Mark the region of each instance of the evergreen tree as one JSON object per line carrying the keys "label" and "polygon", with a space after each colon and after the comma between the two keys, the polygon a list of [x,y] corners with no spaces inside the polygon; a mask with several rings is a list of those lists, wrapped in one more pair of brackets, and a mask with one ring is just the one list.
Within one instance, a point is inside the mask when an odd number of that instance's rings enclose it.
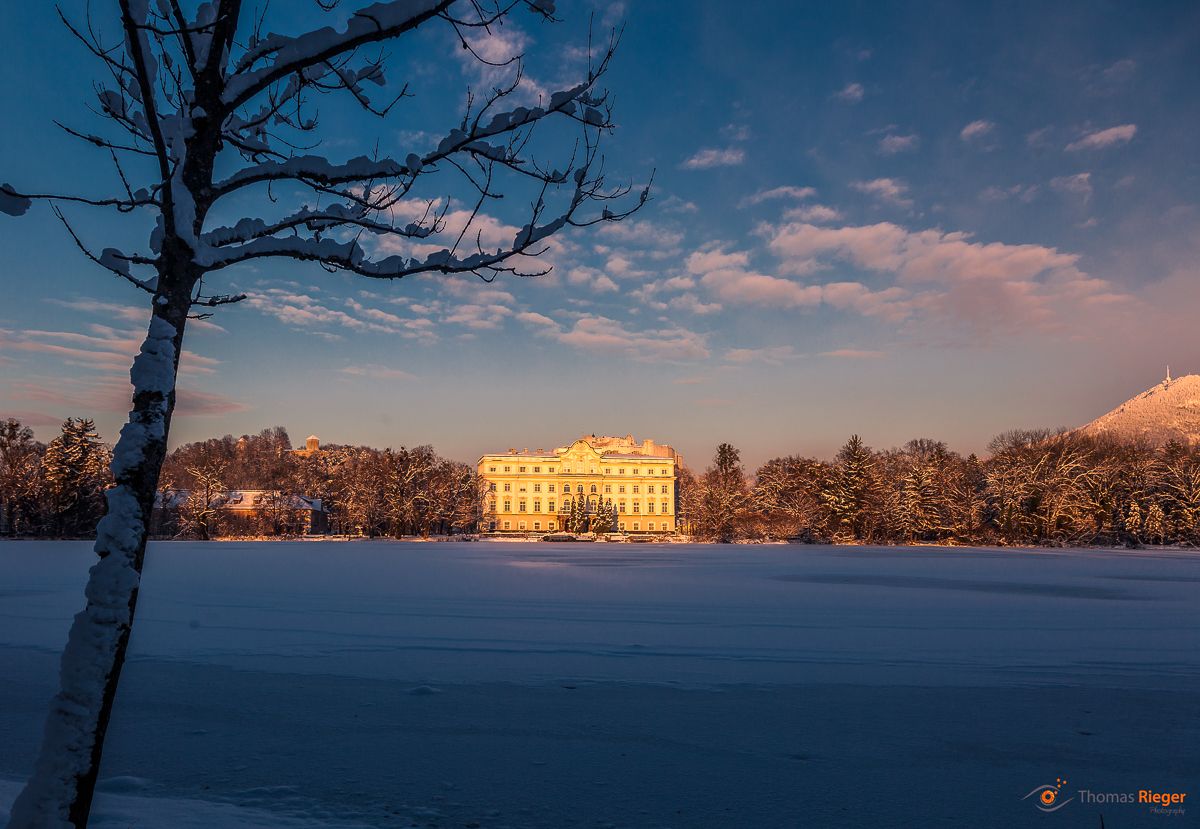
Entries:
{"label": "evergreen tree", "polygon": [[568,532],[579,534],[587,532],[589,525],[589,521],[585,496],[579,493],[572,502],[571,511],[568,518],[568,524],[567,528]]}
{"label": "evergreen tree", "polygon": [[1140,542],[1142,530],[1142,513],[1141,508],[1138,502],[1135,500],[1130,502],[1126,514],[1124,524],[1127,537],[1135,543]]}
{"label": "evergreen tree", "polygon": [[108,462],[109,452],[100,441],[91,418],[69,418],[62,424],[61,434],[48,444],[43,461],[45,473],[47,505],[54,534],[62,536],[75,536],[93,533],[97,521],[104,513],[103,489],[109,484]]}
{"label": "evergreen tree", "polygon": [[1147,508],[1144,524],[1144,533],[1147,540],[1151,543],[1161,544],[1165,543],[1166,525],[1164,511],[1156,500]]}
{"label": "evergreen tree", "polygon": [[867,540],[871,503],[876,490],[874,457],[870,448],[866,446],[858,435],[853,435],[839,452],[837,458],[837,465],[824,493],[824,499],[831,516],[835,536],[854,540]]}
{"label": "evergreen tree", "polygon": [[738,521],[750,505],[750,494],[741,462],[739,450],[726,442],[718,446],[713,464],[706,471],[700,482],[699,514],[696,520],[698,535],[727,544],[736,538]]}
{"label": "evergreen tree", "polygon": [[590,528],[593,533],[607,533],[613,531],[615,518],[611,500],[605,501],[602,497],[598,503],[596,512],[592,515]]}

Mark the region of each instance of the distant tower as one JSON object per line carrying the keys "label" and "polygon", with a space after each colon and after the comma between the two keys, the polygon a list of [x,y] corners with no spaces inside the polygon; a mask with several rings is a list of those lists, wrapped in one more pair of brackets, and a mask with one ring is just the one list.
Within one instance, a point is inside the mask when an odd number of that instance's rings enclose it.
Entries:
{"label": "distant tower", "polygon": [[315,452],[319,450],[320,445],[318,436],[314,435],[310,435],[306,440],[306,451],[311,452]]}
{"label": "distant tower", "polygon": [[1169,364],[1167,364],[1166,371],[1166,375],[1165,379],[1164,384],[1169,385],[1172,379],[1170,371]]}

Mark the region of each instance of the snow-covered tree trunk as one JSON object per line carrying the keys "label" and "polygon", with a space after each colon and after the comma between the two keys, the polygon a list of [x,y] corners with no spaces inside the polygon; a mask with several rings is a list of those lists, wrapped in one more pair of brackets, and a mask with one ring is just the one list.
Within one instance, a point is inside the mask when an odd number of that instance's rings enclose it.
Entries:
{"label": "snow-covered tree trunk", "polygon": [[56,829],[87,824],[103,746],[134,617],[150,519],[175,402],[176,378],[190,296],[186,289],[173,300],[164,294],[156,297],[149,328],[130,373],[134,391],[132,409],[115,448],[112,464],[115,485],[106,492],[107,512],[98,525],[95,551],[99,559],[89,572],[86,608],[75,616],[61,662],[60,690],[52,702],[34,775],[13,805],[9,829]]}

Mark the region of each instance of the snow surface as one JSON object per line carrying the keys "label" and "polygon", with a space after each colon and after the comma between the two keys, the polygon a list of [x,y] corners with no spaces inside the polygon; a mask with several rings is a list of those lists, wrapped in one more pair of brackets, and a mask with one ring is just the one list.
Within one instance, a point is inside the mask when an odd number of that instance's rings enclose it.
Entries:
{"label": "snow surface", "polygon": [[[895,549],[841,547],[450,543],[297,542],[293,543],[153,543],[147,556],[138,619],[109,737],[96,809],[100,826],[436,826],[525,827],[1024,826],[1041,817],[1020,796],[1059,775],[1092,790],[1194,790],[1200,758],[1200,556],[1178,551]],[[0,542],[0,817],[33,764],[45,702],[56,689],[56,659],[91,557],[85,543]],[[1096,808],[1076,803],[1056,814],[1056,826],[1096,826]],[[1145,813],[1117,805],[1105,816],[1110,825],[1141,825]]]}

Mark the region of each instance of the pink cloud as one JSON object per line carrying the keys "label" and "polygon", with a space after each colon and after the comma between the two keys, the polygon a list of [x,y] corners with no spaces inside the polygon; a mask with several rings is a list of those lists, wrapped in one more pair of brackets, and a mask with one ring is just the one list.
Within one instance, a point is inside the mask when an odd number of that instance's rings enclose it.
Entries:
{"label": "pink cloud", "polygon": [[1134,124],[1125,124],[1105,129],[1091,132],[1085,134],[1077,140],[1067,145],[1065,149],[1069,151],[1100,149],[1123,144],[1130,142],[1136,134],[1138,127]]}
{"label": "pink cloud", "polygon": [[593,314],[580,314],[569,328],[542,314],[527,312],[518,315],[518,319],[534,328],[535,333],[587,352],[619,353],[639,362],[679,362],[704,359],[709,356],[705,336],[678,326],[640,330],[632,329],[617,320]]}

